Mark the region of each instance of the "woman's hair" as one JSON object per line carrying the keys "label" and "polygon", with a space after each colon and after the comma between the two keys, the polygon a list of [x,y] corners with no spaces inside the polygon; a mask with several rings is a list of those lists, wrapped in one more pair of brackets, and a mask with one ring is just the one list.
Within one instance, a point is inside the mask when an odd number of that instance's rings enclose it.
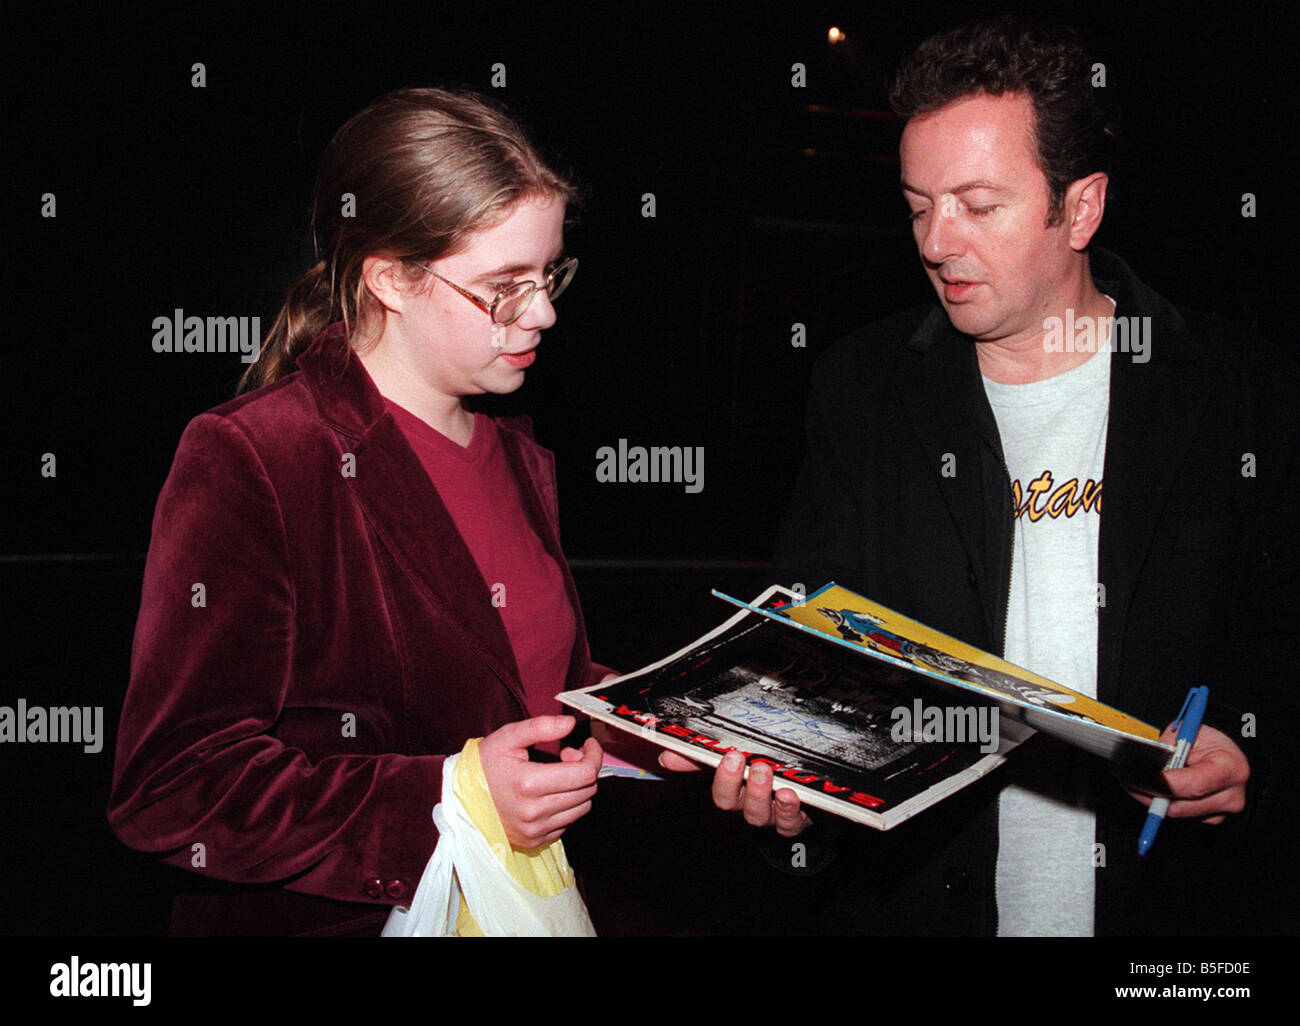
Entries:
{"label": "woman's hair", "polygon": [[470,234],[491,228],[505,219],[515,203],[528,196],[557,196],[568,202],[575,198],[575,187],[548,166],[517,123],[502,108],[476,94],[432,88],[403,89],[381,97],[341,126],[324,152],[315,187],[311,221],[318,262],[290,288],[282,308],[265,339],[258,360],[242,375],[240,393],[271,383],[294,369],[296,357],[328,324],[341,320],[350,339],[375,311],[377,303],[361,278],[364,258],[379,253],[407,262],[412,274],[415,262],[427,264],[458,251]]}

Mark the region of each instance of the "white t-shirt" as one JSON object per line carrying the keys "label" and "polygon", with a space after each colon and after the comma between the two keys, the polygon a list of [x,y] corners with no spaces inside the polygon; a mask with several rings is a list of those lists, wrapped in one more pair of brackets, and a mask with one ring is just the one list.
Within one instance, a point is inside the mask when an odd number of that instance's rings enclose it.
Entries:
{"label": "white t-shirt", "polygon": [[[1089,696],[1096,697],[1098,539],[1109,398],[1110,349],[1105,344],[1083,364],[1055,377],[1014,386],[983,380],[996,419],[1017,503],[1005,659]],[[1092,936],[1094,927],[1094,866],[1095,817],[1084,789],[1086,755],[1043,736],[1013,758],[1011,777],[999,797],[999,844],[996,885],[999,936]]]}

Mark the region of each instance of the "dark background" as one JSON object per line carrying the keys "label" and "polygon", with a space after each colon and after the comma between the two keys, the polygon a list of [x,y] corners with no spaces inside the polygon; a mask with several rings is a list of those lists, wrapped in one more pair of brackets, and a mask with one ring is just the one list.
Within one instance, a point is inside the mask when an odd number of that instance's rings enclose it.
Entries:
{"label": "dark background", "polygon": [[[583,592],[596,657],[625,669],[667,653],[724,617],[709,587],[754,594],[801,454],[801,406],[813,358],[839,335],[872,317],[929,299],[897,189],[897,123],[886,111],[885,87],[900,56],[932,31],[995,8],[1059,17],[1085,30],[1106,67],[1106,96],[1121,116],[1124,141],[1099,239],[1167,297],[1243,319],[1292,351],[1297,167],[1293,17],[1281,1],[1251,5],[1080,3],[1033,5],[830,3],[759,5],[422,4],[367,8],[285,3],[272,12],[183,5],[136,14],[86,5],[6,5],[0,23],[4,62],[5,236],[0,261],[5,286],[4,516],[0,568],[9,667],[0,685],[0,704],[104,705],[107,741],[97,756],[70,745],[0,747],[0,932],[10,934],[149,934],[165,929],[166,875],[117,845],[103,818],[153,504],[186,421],[231,396],[244,365],[233,355],[153,353],[151,320],[158,315],[257,316],[269,327],[289,283],[311,263],[307,211],[317,158],[336,127],[380,93],[406,85],[470,86],[506,101],[555,160],[586,185],[587,200],[567,243],[583,263],[523,389],[503,405],[531,413],[540,442],[557,452],[565,543]],[[644,928],[698,934],[780,928],[781,911],[701,912],[726,889],[689,832],[733,829],[701,803],[695,825],[674,836],[693,856],[698,895]],[[630,444],[703,446],[706,485],[699,495],[672,484],[598,484],[595,451],[622,438]],[[57,218],[41,218],[41,195],[57,195]],[[45,452],[57,454],[57,478],[40,476]],[[1244,192],[1257,196],[1258,217],[1240,216]],[[490,87],[494,63],[506,65],[507,88]],[[206,65],[206,88],[191,87],[192,63]],[[791,87],[792,63],[806,65],[806,88]],[[795,322],[807,326],[807,347],[790,345]],[[641,216],[645,192],[655,193],[657,217]],[[838,47],[826,41],[831,24],[848,35]]]}

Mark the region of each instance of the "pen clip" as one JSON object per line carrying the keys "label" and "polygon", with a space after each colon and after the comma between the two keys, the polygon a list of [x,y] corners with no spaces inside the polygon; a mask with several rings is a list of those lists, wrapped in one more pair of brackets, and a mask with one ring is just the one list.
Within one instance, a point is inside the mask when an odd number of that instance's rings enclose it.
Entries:
{"label": "pen clip", "polygon": [[1176,733],[1181,727],[1183,720],[1188,709],[1199,688],[1195,687],[1189,691],[1179,712],[1171,728]]}

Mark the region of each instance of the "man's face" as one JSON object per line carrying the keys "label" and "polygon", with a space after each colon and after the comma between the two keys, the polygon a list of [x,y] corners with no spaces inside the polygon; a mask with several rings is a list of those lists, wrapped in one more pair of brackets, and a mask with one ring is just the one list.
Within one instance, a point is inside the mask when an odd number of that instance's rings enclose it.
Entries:
{"label": "man's face", "polygon": [[960,331],[979,340],[1028,340],[1042,334],[1044,320],[1068,304],[1073,251],[1070,246],[1068,223],[1048,228],[1050,191],[1035,152],[1032,103],[1026,95],[1007,94],[997,97],[981,94],[911,119],[904,129],[900,147],[904,196],[913,214],[913,230],[923,264],[952,323]]}

